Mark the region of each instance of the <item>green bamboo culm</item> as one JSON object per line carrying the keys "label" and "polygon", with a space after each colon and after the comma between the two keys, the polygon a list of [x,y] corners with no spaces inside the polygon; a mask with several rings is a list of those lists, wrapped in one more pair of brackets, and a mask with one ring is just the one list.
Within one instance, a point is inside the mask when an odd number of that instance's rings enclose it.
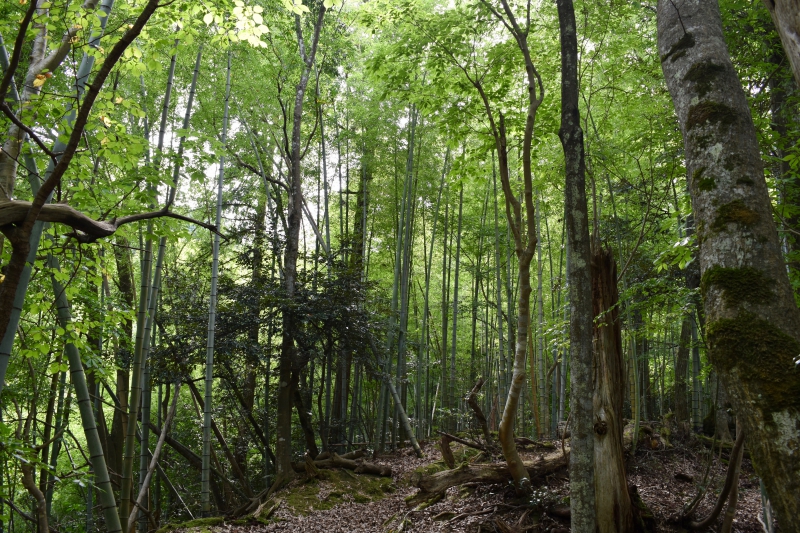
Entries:
{"label": "green bamboo culm", "polygon": [[[222,214],[222,187],[224,175],[225,158],[223,154],[220,158],[217,188],[216,223],[217,233],[214,234],[210,298],[205,373],[205,387],[201,489],[202,514],[205,518],[211,514],[210,491],[211,420],[213,373],[214,339],[216,315],[218,272],[219,262],[220,231]],[[227,136],[231,74],[231,53],[229,50],[227,60],[226,84],[221,142],[224,146],[227,141]]]}
{"label": "green bamboo culm", "polygon": [[[123,530],[117,509],[113,488],[110,481],[108,470],[95,419],[93,407],[80,354],[76,346],[72,342],[67,342],[65,349],[69,363],[71,380],[74,388],[87,444],[89,451],[91,468],[94,472],[94,483],[98,489],[98,497],[104,516],[106,532],[115,533]],[[59,325],[67,331],[70,331],[73,319],[64,286],[52,275],[51,280],[53,290],[56,296],[56,303]],[[49,256],[49,266],[54,272],[60,270],[57,260],[53,256]]]}
{"label": "green bamboo culm", "polygon": [[[158,253],[154,270],[152,258],[152,240],[147,240],[143,257],[139,304],[137,319],[137,335],[135,341],[129,404],[129,419],[138,419],[138,410],[141,397],[143,372],[150,349],[150,333],[155,317],[156,305],[161,283],[161,273],[165,252],[166,238],[162,237],[159,242]],[[129,516],[132,503],[132,477],[136,438],[135,425],[129,425],[126,437],[123,464],[120,510],[121,516]],[[169,103],[168,97],[171,93],[172,77],[168,76],[166,96],[162,112],[158,143],[153,165],[158,168],[161,161]],[[182,129],[188,130],[192,110],[202,52],[202,45],[198,51]],[[173,182],[164,208],[169,209],[174,202],[177,186],[177,177],[180,171],[184,147],[185,137],[180,136],[176,163],[173,169]],[[148,226],[148,235],[152,230],[152,221]],[[175,73],[171,65],[170,74]]]}

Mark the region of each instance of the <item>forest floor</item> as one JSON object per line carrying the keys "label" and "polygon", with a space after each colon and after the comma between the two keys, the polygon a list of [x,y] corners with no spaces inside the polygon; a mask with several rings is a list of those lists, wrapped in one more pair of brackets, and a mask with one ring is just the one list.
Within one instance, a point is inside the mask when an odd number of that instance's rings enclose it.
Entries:
{"label": "forest floor", "polygon": [[[226,522],[214,527],[178,529],[187,533],[216,533],[319,532],[323,533],[410,532],[541,532],[564,533],[569,531],[569,520],[557,516],[559,508],[563,511],[568,501],[568,481],[566,469],[534,481],[535,498],[548,510],[537,512],[517,499],[510,484],[469,484],[449,489],[444,499],[422,510],[414,510],[406,505],[405,499],[417,492],[414,481],[419,475],[445,469],[437,442],[423,443],[425,458],[417,459],[409,447],[381,456],[374,462],[392,467],[392,478],[379,478],[342,471],[331,471],[327,478],[308,482],[299,479],[275,495],[277,505],[268,524],[241,525]],[[649,450],[640,448],[627,464],[629,485],[636,485],[639,494],[654,516],[658,532],[679,532],[684,530],[670,523],[668,517],[678,514],[697,492],[708,466],[709,448],[693,438],[690,442],[663,449]],[[739,533],[754,533],[763,531],[757,517],[762,510],[759,483],[749,459],[744,458],[739,483],[739,501],[732,531]],[[727,466],[727,453],[723,452],[721,462],[716,451],[709,472],[712,489],[698,508],[697,517],[704,518],[713,506],[724,479]],[[452,444],[457,461],[477,459],[475,450]],[[523,461],[532,461],[543,452],[530,448],[520,450]],[[721,517],[711,530],[716,531],[721,523]]]}

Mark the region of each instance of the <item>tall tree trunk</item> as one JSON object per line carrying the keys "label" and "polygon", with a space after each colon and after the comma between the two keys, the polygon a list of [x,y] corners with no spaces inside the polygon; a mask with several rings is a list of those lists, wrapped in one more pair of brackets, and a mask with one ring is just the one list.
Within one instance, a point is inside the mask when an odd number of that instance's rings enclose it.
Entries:
{"label": "tall tree trunk", "polygon": [[453,294],[452,323],[452,334],[451,345],[449,385],[451,399],[450,404],[453,411],[450,418],[450,422],[449,426],[451,431],[457,431],[456,426],[458,402],[458,396],[456,392],[456,366],[457,338],[458,334],[457,330],[459,287],[460,261],[463,200],[463,182],[460,189],[456,241],[455,268]]}
{"label": "tall tree trunk", "polygon": [[677,5],[669,0],[658,1],[659,54],[683,135],[691,197],[696,221],[709,358],[723,381],[746,436],[756,470],[763,480],[783,528],[800,531],[800,460],[795,450],[800,422],[800,376],[796,363],[800,348],[800,317],[782,257],[764,175],[756,133],[745,96],[725,45],[718,4],[712,0],[687,0]]}
{"label": "tall tree trunk", "polygon": [[[320,4],[313,30],[313,35],[307,51],[302,30],[302,18],[298,15],[294,16],[300,57],[303,63],[303,71],[296,87],[294,100],[291,137],[285,140],[284,155],[289,165],[290,174],[286,242],[284,257],[284,285],[285,297],[290,301],[294,298],[299,250],[299,239],[302,222],[303,199],[301,162],[302,156],[301,127],[306,90],[315,58],[326,7]],[[293,392],[291,385],[293,368],[298,364],[295,343],[295,338],[299,324],[298,317],[289,309],[285,309],[282,318],[282,334],[279,361],[276,429],[277,433],[276,451],[276,468],[279,479],[275,482],[281,482],[294,477],[291,461]]]}
{"label": "tall tree trunk", "polygon": [[624,392],[625,368],[622,351],[621,327],[619,314],[616,264],[610,251],[602,250],[598,244],[592,255],[592,288],[593,314],[596,318],[594,329],[594,474],[597,530],[601,533],[632,533],[634,529],[632,507],[625,472],[625,461],[622,441],[624,421],[622,415]]}
{"label": "tall tree trunk", "polygon": [[[99,497],[104,516],[106,530],[110,533],[122,532],[122,526],[109,476],[106,462],[98,432],[89,390],[80,354],[77,347],[72,343],[67,343],[65,349],[69,363],[71,379],[75,390],[81,421],[90,455],[91,467],[94,473],[94,482],[100,493]],[[73,321],[70,305],[67,299],[64,286],[52,275],[51,280],[53,291],[56,296],[56,302],[59,324],[62,328],[67,329]],[[49,262],[51,268],[55,271],[59,270],[57,260],[50,255]]]}
{"label": "tall tree trunk", "polygon": [[[211,278],[208,319],[205,370],[205,384],[203,414],[203,450],[202,457],[203,461],[201,477],[201,496],[202,512],[204,516],[209,516],[211,509],[210,484],[211,427],[213,390],[213,367],[215,340],[218,274],[219,268],[219,259],[220,235],[218,231],[213,238]],[[227,141],[229,110],[229,102],[231,83],[231,51],[229,50],[227,57],[226,84],[224,96],[224,105],[221,138],[221,142],[224,146]],[[224,155],[220,157],[217,184],[215,227],[220,230],[222,222],[222,198],[225,164],[225,159]]]}
{"label": "tall tree trunk", "polygon": [[570,497],[572,529],[583,533],[595,532],[595,506],[593,412],[592,361],[592,291],[590,267],[590,247],[585,177],[583,134],[580,124],[578,101],[579,91],[577,72],[577,38],[573,4],[572,0],[557,0],[561,42],[561,93],[562,103],[560,137],[564,152],[566,173],[565,200],[568,263],[570,318],[571,410]]}

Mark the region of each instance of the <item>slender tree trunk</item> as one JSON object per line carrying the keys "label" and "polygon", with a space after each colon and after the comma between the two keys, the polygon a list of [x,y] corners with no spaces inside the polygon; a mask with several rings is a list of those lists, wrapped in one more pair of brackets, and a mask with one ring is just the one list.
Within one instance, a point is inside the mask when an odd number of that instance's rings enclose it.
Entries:
{"label": "slender tree trunk", "polygon": [[675,383],[674,390],[675,420],[678,434],[683,437],[687,436],[690,428],[690,423],[688,401],[688,365],[691,340],[691,317],[684,316],[681,326],[680,338],[677,353],[675,367]]}
{"label": "slender tree trunk", "polygon": [[[111,484],[101,442],[98,433],[90,395],[79,351],[73,343],[67,343],[65,349],[69,363],[71,379],[74,387],[86,440],[89,449],[91,466],[95,477],[94,483],[99,490],[99,497],[105,520],[106,531],[113,533],[123,531],[115,500],[113,488]],[[51,279],[54,294],[56,295],[56,304],[60,326],[65,329],[73,322],[70,306],[66,296],[65,288],[53,275]],[[55,259],[50,257],[50,267],[57,271],[58,265]]]}
{"label": "slender tree trunk", "polygon": [[727,51],[717,2],[712,0],[686,0],[678,5],[667,0],[658,3],[659,54],[683,135],[693,208],[698,227],[699,254],[709,358],[723,381],[743,428],[755,467],[765,485],[783,528],[800,531],[800,462],[794,450],[800,418],[800,376],[795,365],[800,349],[800,317],[781,253],[764,175],[756,133],[743,91]]}
{"label": "slender tree trunk", "polygon": [[573,4],[572,0],[557,0],[561,40],[562,90],[561,126],[559,132],[564,151],[566,172],[565,198],[566,214],[567,247],[570,258],[568,272],[570,296],[571,421],[570,486],[571,526],[573,530],[588,533],[595,531],[594,439],[592,408],[592,306],[588,212],[585,185],[585,169],[583,135],[580,124],[578,101],[579,90],[577,72],[577,38]]}
{"label": "slender tree trunk", "polygon": [[455,423],[457,418],[457,405],[459,398],[456,392],[456,364],[457,342],[458,331],[457,330],[458,308],[460,263],[461,245],[462,215],[463,201],[463,185],[462,183],[459,195],[459,204],[456,241],[455,268],[453,295],[453,308],[452,331],[451,348],[449,385],[451,396],[451,408],[454,412],[451,416],[450,431],[456,431]]}
{"label": "slender tree trunk", "polygon": [[[302,30],[302,21],[299,15],[294,16],[300,56],[304,69],[296,86],[292,117],[292,126],[291,137],[285,140],[284,152],[290,172],[286,242],[284,257],[284,283],[285,297],[290,301],[294,298],[299,250],[299,238],[302,221],[302,212],[303,204],[301,160],[302,156],[301,127],[306,90],[315,58],[326,9],[324,5],[320,5],[314,25],[312,38],[307,51]],[[295,342],[299,321],[291,310],[287,309],[283,311],[282,324],[282,334],[278,374],[277,417],[276,468],[280,483],[294,477],[291,461],[293,392],[290,386],[293,368],[297,363]]]}
{"label": "slender tree trunk", "polygon": [[[211,509],[210,485],[211,426],[213,391],[213,368],[216,320],[217,292],[219,261],[220,234],[215,232],[213,239],[210,297],[209,302],[205,372],[205,388],[203,412],[203,466],[201,476],[201,496],[202,512],[204,516],[209,516]],[[231,83],[231,50],[227,57],[226,84],[224,102],[221,141],[224,146],[227,141],[229,102]],[[215,227],[220,230],[222,222],[222,195],[224,178],[225,160],[224,155],[220,157],[218,174]]]}
{"label": "slender tree trunk", "polygon": [[[174,388],[172,404],[159,437],[148,468],[145,473],[145,477],[140,482],[140,490],[136,500],[136,507],[141,508],[144,504],[144,500],[148,491],[153,474],[156,469],[161,451],[171,422],[174,417],[180,390],[180,382],[176,382]],[[130,531],[135,520],[137,509],[133,509],[128,519],[127,528]]]}
{"label": "slender tree trunk", "polygon": [[[493,182],[494,218],[494,231],[495,235],[494,244],[495,285],[496,305],[496,314],[499,348],[499,354],[505,354],[504,343],[504,333],[502,311],[502,289],[500,263],[500,244],[497,195],[496,170],[493,151],[492,155],[493,163],[492,176]],[[500,408],[503,409],[506,394],[508,389],[504,364],[498,366],[499,370],[497,384],[500,401]]]}

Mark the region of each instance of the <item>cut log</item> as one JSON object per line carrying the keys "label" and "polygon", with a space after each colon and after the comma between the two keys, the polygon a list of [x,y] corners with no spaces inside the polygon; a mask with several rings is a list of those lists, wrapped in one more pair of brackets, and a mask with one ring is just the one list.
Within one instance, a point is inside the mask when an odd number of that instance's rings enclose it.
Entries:
{"label": "cut log", "polygon": [[[457,468],[422,477],[417,483],[418,492],[407,500],[407,505],[414,506],[441,496],[448,488],[468,483],[502,483],[511,479],[511,473],[505,463],[495,463],[491,464],[463,464]],[[569,454],[564,455],[560,450],[547,454],[535,462],[523,464],[532,480],[553,473],[568,466]]]}

